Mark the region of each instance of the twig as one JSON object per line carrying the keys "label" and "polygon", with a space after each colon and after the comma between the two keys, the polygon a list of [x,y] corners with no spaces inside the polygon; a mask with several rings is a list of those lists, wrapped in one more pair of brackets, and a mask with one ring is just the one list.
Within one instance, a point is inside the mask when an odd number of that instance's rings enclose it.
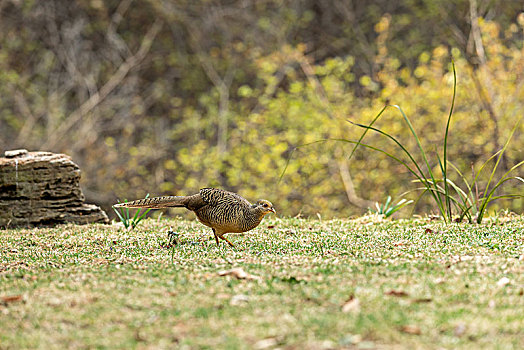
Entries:
{"label": "twig", "polygon": [[234,69],[233,65],[229,65],[225,74],[222,78],[210,60],[208,55],[204,54],[204,51],[200,44],[201,40],[196,35],[200,30],[188,20],[184,20],[184,24],[188,27],[188,32],[190,36],[189,44],[195,53],[202,67],[208,78],[218,90],[219,94],[218,128],[217,146],[219,154],[223,154],[227,149],[228,117],[229,107],[230,89],[233,79],[234,74]]}
{"label": "twig", "polygon": [[347,197],[350,203],[351,203],[358,207],[363,208],[368,208],[372,206],[374,202],[364,199],[360,198],[356,193],[352,179],[347,165],[345,161],[339,161],[339,170],[341,178],[342,178]]}
{"label": "twig", "polygon": [[126,60],[104,85],[77,109],[71,113],[69,117],[63,122],[41,146],[42,149],[54,147],[70,130],[73,126],[105,99],[125,78],[131,69],[138,65],[146,56],[150,49],[154,39],[162,27],[161,20],[156,20],[144,37],[140,47],[136,54],[127,58]]}

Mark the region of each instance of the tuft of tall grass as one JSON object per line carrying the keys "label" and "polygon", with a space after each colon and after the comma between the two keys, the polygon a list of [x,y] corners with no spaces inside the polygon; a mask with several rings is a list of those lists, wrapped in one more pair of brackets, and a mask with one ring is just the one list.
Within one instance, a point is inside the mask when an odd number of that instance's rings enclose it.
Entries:
{"label": "tuft of tall grass", "polygon": [[[452,60],[453,82],[453,92],[450,110],[448,115],[443,142],[442,157],[436,152],[436,162],[439,166],[441,177],[436,174],[432,169],[427,152],[423,148],[421,141],[409,119],[400,106],[396,105],[385,105],[368,125],[359,124],[348,120],[348,122],[365,130],[357,141],[339,138],[322,139],[295,147],[288,158],[284,169],[280,176],[279,181],[281,181],[287,169],[292,156],[297,149],[314,144],[330,141],[349,143],[354,145],[353,149],[348,158],[350,160],[358,147],[361,146],[382,153],[405,167],[415,178],[414,182],[423,185],[404,194],[414,191],[421,191],[415,202],[415,206],[425,194],[429,193],[444,221],[448,223],[453,221],[453,216],[457,215],[457,221],[461,221],[465,218],[471,223],[481,223],[489,204],[498,199],[524,197],[524,194],[509,194],[495,195],[496,191],[506,182],[510,180],[516,180],[524,183],[524,178],[509,175],[524,164],[523,160],[512,167],[498,180],[494,179],[496,171],[507,147],[523,116],[518,119],[511,131],[503,147],[484,162],[474,174],[473,180],[469,182],[456,166],[448,160],[447,149],[449,132],[456,96],[457,80],[454,62]],[[390,134],[373,126],[388,108],[394,108],[399,111],[416,142],[422,161],[417,161],[412,153],[397,139]],[[390,139],[402,152],[407,159],[407,161],[385,150],[362,142],[366,134],[370,130]],[[483,192],[478,193],[479,177],[491,160],[496,160]],[[465,190],[450,179],[449,167],[453,169],[459,176],[465,184]]]}
{"label": "tuft of tall grass", "polygon": [[[510,180],[517,180],[524,183],[524,179],[517,176],[510,176],[511,173],[524,164],[524,161],[519,162],[508,170],[497,182],[494,178],[495,174],[505,151],[522,118],[520,117],[512,129],[503,147],[482,164],[470,183],[467,179],[454,164],[448,161],[447,150],[449,130],[455,102],[457,81],[455,66],[452,61],[453,77],[453,94],[450,111],[447,120],[443,143],[443,157],[436,153],[437,161],[442,177],[437,177],[428,159],[428,155],[422,146],[419,138],[409,119],[400,106],[396,105],[386,105],[377,115],[369,125],[349,122],[365,130],[355,145],[350,155],[350,159],[359,146],[364,146],[381,152],[401,164],[416,177],[414,181],[423,185],[415,189],[422,191],[415,203],[416,204],[424,194],[429,193],[437,207],[442,218],[447,222],[451,222],[454,214],[458,216],[457,220],[461,221],[465,218],[471,223],[481,223],[489,204],[496,200],[504,198],[524,197],[522,194],[511,194],[495,195],[496,191],[506,182]],[[386,109],[391,107],[397,109],[401,114],[417,144],[422,160],[417,161],[411,152],[398,140],[390,134],[373,126]],[[393,141],[409,160],[406,162],[388,152],[365,145],[362,141],[369,130],[376,132]],[[478,194],[479,177],[489,162],[494,159],[497,159],[482,193]],[[448,165],[456,172],[465,184],[466,189],[462,189],[459,185],[451,180]]]}
{"label": "tuft of tall grass", "polygon": [[385,203],[381,204],[379,202],[375,202],[375,208],[368,208],[370,212],[372,212],[376,214],[383,215],[387,218],[393,215],[397,211],[410,204],[414,202],[413,200],[401,199],[397,204],[393,204],[391,196],[388,196]]}
{"label": "tuft of tall grass", "polygon": [[[142,214],[142,209],[138,210],[132,218],[130,214],[129,208],[125,207],[121,207],[118,209],[113,206],[113,209],[127,230],[132,230],[144,219],[147,214],[151,209],[147,209]],[[149,198],[149,193],[148,193],[145,198]],[[128,202],[125,199],[124,202]]]}

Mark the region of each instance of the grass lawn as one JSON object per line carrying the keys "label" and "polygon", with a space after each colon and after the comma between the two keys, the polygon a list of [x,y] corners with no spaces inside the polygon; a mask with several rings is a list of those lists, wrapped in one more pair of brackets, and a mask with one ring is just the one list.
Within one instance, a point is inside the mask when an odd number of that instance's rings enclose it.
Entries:
{"label": "grass lawn", "polygon": [[[419,348],[524,349],[524,220],[523,216],[494,219],[480,226],[465,224],[445,224],[427,219],[377,222],[334,220],[330,221],[266,218],[258,228],[246,234],[228,235],[238,249],[232,249],[222,242],[218,249],[209,229],[194,221],[147,219],[131,233],[116,225],[65,225],[48,229],[20,229],[0,230],[0,349],[42,348],[85,348],[290,349],[388,349]],[[180,233],[178,246],[164,249],[168,228]]]}

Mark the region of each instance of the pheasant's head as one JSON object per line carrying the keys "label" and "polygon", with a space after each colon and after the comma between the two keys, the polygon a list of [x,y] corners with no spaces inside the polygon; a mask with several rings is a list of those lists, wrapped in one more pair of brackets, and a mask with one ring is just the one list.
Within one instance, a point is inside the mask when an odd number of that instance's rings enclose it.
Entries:
{"label": "pheasant's head", "polygon": [[273,213],[277,213],[276,212],[272,204],[272,203],[267,200],[261,199],[260,199],[255,203],[254,207],[261,211],[263,215],[265,215],[271,212]]}

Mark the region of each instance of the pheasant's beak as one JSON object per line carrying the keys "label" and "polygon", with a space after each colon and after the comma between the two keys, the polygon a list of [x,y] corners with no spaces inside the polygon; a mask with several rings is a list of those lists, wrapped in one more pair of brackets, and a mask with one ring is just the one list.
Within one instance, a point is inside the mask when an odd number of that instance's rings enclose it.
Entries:
{"label": "pheasant's beak", "polygon": [[276,211],[272,206],[269,210],[274,213],[276,214]]}

